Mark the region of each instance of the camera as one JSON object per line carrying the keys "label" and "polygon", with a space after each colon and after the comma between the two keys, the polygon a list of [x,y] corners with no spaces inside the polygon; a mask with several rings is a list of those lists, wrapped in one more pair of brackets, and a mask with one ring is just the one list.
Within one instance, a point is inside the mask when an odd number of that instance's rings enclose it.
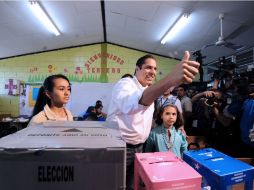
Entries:
{"label": "camera", "polygon": [[237,78],[238,76],[239,75],[231,70],[223,69],[218,69],[220,70],[215,70],[213,74],[212,79],[216,79],[214,78],[218,79],[222,80],[223,79],[230,78],[234,79],[232,78]]}
{"label": "camera", "polygon": [[213,77],[211,78],[215,79],[216,78],[222,80],[220,79],[230,78],[234,78],[236,74],[234,71],[237,66],[234,62],[231,62],[231,60],[227,60],[225,56],[219,58],[217,63],[216,65],[218,69],[219,70],[214,71]]}
{"label": "camera", "polygon": [[206,98],[205,103],[207,106],[212,107],[218,104],[218,98],[213,95],[214,96]]}

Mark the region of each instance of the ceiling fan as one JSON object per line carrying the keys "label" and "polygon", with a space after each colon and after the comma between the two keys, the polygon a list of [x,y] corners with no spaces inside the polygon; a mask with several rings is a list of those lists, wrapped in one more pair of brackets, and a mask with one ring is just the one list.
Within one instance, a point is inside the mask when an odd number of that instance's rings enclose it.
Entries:
{"label": "ceiling fan", "polygon": [[224,14],[222,13],[219,14],[220,26],[220,35],[218,39],[215,43],[209,44],[202,47],[201,50],[205,49],[211,46],[222,46],[233,49],[237,51],[239,51],[245,48],[245,46],[241,45],[239,45],[226,41],[223,35],[223,24]]}

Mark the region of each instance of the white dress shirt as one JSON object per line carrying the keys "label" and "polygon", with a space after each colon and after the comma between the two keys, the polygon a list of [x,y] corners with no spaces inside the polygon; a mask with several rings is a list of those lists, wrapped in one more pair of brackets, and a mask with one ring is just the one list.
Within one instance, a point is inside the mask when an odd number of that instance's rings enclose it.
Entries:
{"label": "white dress shirt", "polygon": [[148,137],[151,129],[153,113],[154,111],[154,103],[149,106],[144,106],[138,103],[146,87],[143,87],[138,81],[136,77],[133,78],[124,78],[118,81],[114,87],[112,93],[111,101],[110,102],[108,112],[107,121],[114,121],[118,123],[121,133],[122,137],[125,141],[127,143],[135,145],[137,144],[144,143]]}

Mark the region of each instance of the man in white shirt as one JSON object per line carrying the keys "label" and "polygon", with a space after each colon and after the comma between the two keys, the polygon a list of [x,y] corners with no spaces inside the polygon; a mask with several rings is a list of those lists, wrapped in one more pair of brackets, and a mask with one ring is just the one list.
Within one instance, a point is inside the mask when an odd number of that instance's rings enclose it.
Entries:
{"label": "man in white shirt", "polygon": [[199,63],[189,60],[190,55],[188,51],[186,51],[182,61],[176,65],[172,72],[156,83],[152,85],[156,75],[157,67],[156,59],[151,55],[147,55],[140,58],[139,59],[136,64],[135,74],[133,78],[123,78],[117,82],[113,89],[111,100],[109,105],[107,121],[114,121],[118,123],[121,133],[123,139],[126,143],[127,150],[126,161],[127,168],[126,169],[126,190],[133,189],[134,159],[136,153],[142,152],[143,144],[147,139],[151,129],[152,119],[153,118],[154,106],[153,102],[168,89],[172,86],[177,86],[182,83],[191,83],[198,71]]}

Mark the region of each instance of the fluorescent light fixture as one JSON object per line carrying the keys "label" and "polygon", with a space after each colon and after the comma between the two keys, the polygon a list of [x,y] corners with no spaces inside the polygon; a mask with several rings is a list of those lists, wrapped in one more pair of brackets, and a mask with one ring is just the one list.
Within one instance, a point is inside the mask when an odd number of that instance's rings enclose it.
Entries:
{"label": "fluorescent light fixture", "polygon": [[30,1],[31,8],[33,12],[36,16],[50,32],[54,33],[56,36],[60,35],[60,33],[56,26],[55,25],[47,14],[43,9],[39,3],[38,1]]}
{"label": "fluorescent light fixture", "polygon": [[161,44],[164,44],[175,36],[186,24],[188,20],[189,14],[185,13],[183,14],[182,14],[170,28],[164,36],[161,41]]}

